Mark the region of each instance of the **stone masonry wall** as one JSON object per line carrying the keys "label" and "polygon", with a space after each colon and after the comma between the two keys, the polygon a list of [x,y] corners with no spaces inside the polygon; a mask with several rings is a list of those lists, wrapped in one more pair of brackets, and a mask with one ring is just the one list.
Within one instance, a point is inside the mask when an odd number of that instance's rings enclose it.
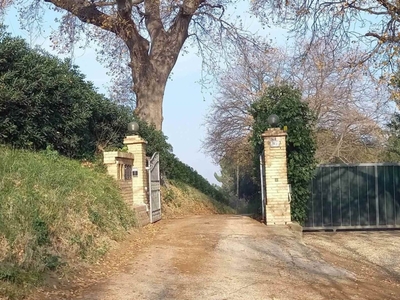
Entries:
{"label": "stone masonry wall", "polygon": [[132,184],[132,180],[117,180],[118,184],[121,191],[121,195],[124,201],[128,206],[128,207],[133,208],[133,197]]}

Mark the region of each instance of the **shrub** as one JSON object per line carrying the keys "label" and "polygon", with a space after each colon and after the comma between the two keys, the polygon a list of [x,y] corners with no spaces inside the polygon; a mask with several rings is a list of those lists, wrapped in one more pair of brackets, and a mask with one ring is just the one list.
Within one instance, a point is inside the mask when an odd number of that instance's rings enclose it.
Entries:
{"label": "shrub", "polygon": [[86,81],[84,76],[76,66],[71,66],[70,61],[62,61],[38,49],[31,49],[21,38],[12,38],[0,28],[0,83],[0,142],[5,143],[17,148],[26,148],[36,150],[45,149],[49,146],[63,155],[73,158],[92,158],[95,152],[109,145],[122,146],[122,140],[126,130],[126,125],[132,117],[128,109],[111,102],[102,95],[98,94],[92,84]]}

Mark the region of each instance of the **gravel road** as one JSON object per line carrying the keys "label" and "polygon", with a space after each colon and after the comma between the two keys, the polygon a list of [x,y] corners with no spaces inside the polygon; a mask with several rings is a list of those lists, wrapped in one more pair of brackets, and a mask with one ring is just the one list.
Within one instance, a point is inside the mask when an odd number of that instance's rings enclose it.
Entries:
{"label": "gravel road", "polygon": [[[199,216],[158,222],[156,226],[160,229],[149,244],[135,254],[134,258],[119,272],[81,291],[68,299],[106,300],[167,299],[208,299],[212,300],[235,299],[316,299],[400,299],[398,265],[394,266],[387,263],[390,258],[385,259],[386,263],[381,267],[382,261],[379,257],[379,253],[366,262],[360,258],[369,254],[353,250],[358,247],[353,243],[353,248],[346,246],[346,233],[331,235],[323,233],[305,234],[304,239],[300,239],[286,228],[269,228],[248,217],[227,215],[214,215],[212,216]],[[358,236],[358,242],[363,243],[363,237]],[[352,232],[348,237],[355,239]],[[390,241],[392,237],[384,237]]]}

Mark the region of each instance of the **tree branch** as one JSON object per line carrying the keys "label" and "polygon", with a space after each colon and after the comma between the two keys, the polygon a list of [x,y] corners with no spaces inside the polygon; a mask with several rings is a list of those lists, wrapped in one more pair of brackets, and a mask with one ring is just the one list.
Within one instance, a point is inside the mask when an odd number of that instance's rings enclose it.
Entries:
{"label": "tree branch", "polygon": [[111,16],[98,10],[95,4],[85,0],[80,0],[76,1],[70,0],[45,0],[43,1],[51,3],[56,6],[69,12],[76,16],[78,19],[85,23],[92,24],[101,28],[117,34],[118,31],[116,27],[111,19]]}
{"label": "tree branch", "polygon": [[165,33],[163,25],[161,18],[160,7],[160,0],[146,0],[145,3],[145,15],[144,13],[146,27],[152,40],[156,39],[157,36],[161,34]]}
{"label": "tree branch", "polygon": [[133,5],[131,1],[129,0],[116,0],[118,12],[121,18],[128,22],[132,22],[131,16],[132,12],[132,7]]}
{"label": "tree branch", "polygon": [[113,6],[117,4],[116,2],[100,1],[101,2],[96,2],[94,3],[96,7],[102,7]]}

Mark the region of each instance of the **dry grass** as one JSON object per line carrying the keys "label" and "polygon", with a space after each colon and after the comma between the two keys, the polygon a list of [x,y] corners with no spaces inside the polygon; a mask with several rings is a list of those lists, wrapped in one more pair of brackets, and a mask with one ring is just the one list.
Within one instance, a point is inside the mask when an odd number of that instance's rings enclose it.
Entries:
{"label": "dry grass", "polygon": [[162,202],[163,218],[174,218],[187,215],[221,214],[234,213],[233,209],[223,204],[212,199],[194,188],[193,188],[186,184],[175,181],[171,181],[162,188]]}

